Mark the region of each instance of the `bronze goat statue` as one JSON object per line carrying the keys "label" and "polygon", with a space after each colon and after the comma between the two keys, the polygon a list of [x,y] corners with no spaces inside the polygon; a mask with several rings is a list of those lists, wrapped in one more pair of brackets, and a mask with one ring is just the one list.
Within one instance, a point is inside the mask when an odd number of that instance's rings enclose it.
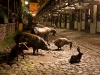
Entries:
{"label": "bronze goat statue", "polygon": [[54,33],[51,35],[55,36],[56,32],[56,29],[55,28],[45,27],[39,28],[41,27],[35,27],[31,29],[30,33],[35,34],[41,37],[46,41],[47,41],[48,44],[49,38],[49,34],[52,33]]}

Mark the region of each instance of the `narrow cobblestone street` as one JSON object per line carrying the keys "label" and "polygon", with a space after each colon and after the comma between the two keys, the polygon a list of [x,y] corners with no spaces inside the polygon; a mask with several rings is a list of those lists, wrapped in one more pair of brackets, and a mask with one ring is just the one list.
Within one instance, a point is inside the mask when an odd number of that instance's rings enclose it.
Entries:
{"label": "narrow cobblestone street", "polygon": [[[0,57],[0,75],[100,75],[100,35],[98,34],[94,34],[82,32],[74,31],[66,29],[61,29],[57,28],[57,33],[55,37],[50,35],[50,39],[49,41],[51,45],[50,46],[51,50],[49,51],[43,50],[39,50],[39,54],[35,55],[36,56],[32,55],[32,51],[31,47],[30,50],[26,51],[25,52],[25,59],[21,59],[23,58],[20,56],[18,62],[16,60],[16,63],[11,66],[7,65],[5,60],[5,62],[2,62],[1,60],[3,59]],[[68,45],[63,47],[62,46],[62,50],[55,50],[58,48],[53,44],[53,40],[60,37],[65,37],[71,40],[72,40],[73,44],[71,51]],[[80,63],[72,64],[69,63],[69,59],[70,59],[72,55],[76,55],[77,53],[77,47],[79,46],[81,51],[83,54],[82,58]]]}

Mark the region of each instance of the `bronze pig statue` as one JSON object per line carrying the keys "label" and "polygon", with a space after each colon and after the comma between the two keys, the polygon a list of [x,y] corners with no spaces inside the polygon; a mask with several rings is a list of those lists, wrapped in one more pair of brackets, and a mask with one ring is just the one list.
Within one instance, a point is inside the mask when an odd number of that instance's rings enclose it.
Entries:
{"label": "bronze pig statue", "polygon": [[27,42],[27,46],[34,48],[33,49],[33,54],[34,56],[36,49],[38,53],[38,49],[47,50],[49,50],[49,46],[48,45],[46,41],[45,43],[45,40],[38,36],[37,35],[26,32],[22,32],[18,34],[14,37],[14,39],[16,43],[23,42]]}
{"label": "bronze pig statue", "polygon": [[22,55],[24,60],[24,54],[23,50],[28,50],[30,49],[26,46],[27,42],[22,42],[20,43],[19,43],[13,46],[11,49],[10,53],[9,53],[7,62],[8,64],[12,61],[17,57],[17,62],[18,60],[18,55]]}

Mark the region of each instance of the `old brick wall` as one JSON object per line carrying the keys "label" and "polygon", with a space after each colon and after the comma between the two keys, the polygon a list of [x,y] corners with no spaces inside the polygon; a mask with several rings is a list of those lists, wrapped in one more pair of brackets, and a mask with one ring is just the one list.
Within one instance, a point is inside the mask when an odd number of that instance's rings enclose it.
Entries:
{"label": "old brick wall", "polygon": [[6,24],[0,24],[0,45],[4,40],[6,38],[15,32],[15,23],[10,23]]}

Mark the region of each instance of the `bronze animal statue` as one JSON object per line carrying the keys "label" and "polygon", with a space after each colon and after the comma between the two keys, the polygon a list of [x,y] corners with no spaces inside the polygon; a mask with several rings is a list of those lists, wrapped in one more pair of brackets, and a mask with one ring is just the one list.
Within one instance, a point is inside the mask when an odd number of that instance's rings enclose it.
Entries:
{"label": "bronze animal statue", "polygon": [[54,44],[58,47],[58,50],[62,48],[61,47],[65,46],[63,45],[68,45],[69,43],[70,47],[71,50],[72,46],[72,41],[67,39],[68,38],[58,38],[54,40]]}
{"label": "bronze animal statue", "polygon": [[18,55],[22,55],[24,60],[24,54],[23,50],[28,50],[30,49],[26,46],[27,44],[27,42],[22,42],[17,44],[12,47],[10,52],[8,56],[7,64],[10,64],[17,56],[17,62],[18,60]]}
{"label": "bronze animal statue", "polygon": [[49,50],[49,47],[47,43],[44,39],[37,35],[26,32],[21,32],[15,36],[14,39],[16,43],[23,42],[27,42],[27,46],[30,47],[34,48],[33,49],[33,54],[34,56],[36,49],[38,53],[38,49],[47,50]]}
{"label": "bronze animal statue", "polygon": [[78,54],[76,55],[72,55],[69,62],[72,64],[74,63],[78,63],[82,61],[81,60],[83,54],[84,53],[80,52],[80,47],[77,48]]}
{"label": "bronze animal statue", "polygon": [[52,33],[54,33],[51,35],[55,36],[56,32],[56,29],[55,28],[45,27],[39,28],[41,27],[35,27],[31,29],[30,33],[35,34],[41,37],[46,41],[47,41],[48,44],[49,38],[49,34]]}

